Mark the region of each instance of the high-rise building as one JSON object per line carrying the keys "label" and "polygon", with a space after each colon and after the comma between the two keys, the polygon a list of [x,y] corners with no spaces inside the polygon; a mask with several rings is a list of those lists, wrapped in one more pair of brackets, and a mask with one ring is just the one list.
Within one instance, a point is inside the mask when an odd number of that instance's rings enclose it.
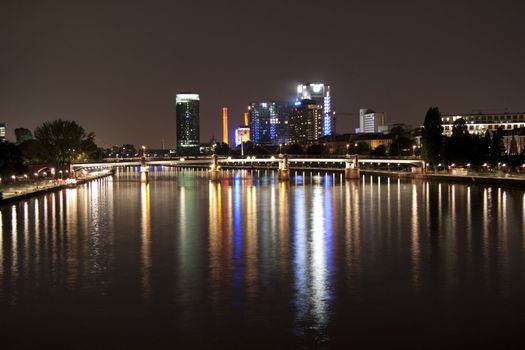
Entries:
{"label": "high-rise building", "polygon": [[323,83],[309,83],[305,84],[299,84],[297,87],[297,100],[300,101],[306,99],[313,100],[318,105],[322,106],[323,112],[322,135],[324,136],[332,134],[333,130],[333,118],[331,104],[330,86]]}
{"label": "high-rise building", "polygon": [[254,102],[249,105],[249,121],[251,132],[251,140],[256,143],[261,144],[275,144],[286,143],[288,138],[288,115],[291,109],[291,106],[282,102]]}
{"label": "high-rise building", "polygon": [[315,102],[315,100],[305,99],[295,104],[297,105],[293,108],[289,116],[289,143],[302,143],[315,141],[323,136],[323,126],[324,118],[323,107]]}
{"label": "high-rise building", "polygon": [[196,153],[199,151],[200,137],[199,112],[199,95],[194,93],[180,93],[176,95],[176,121],[177,151],[181,154]]}
{"label": "high-rise building", "polygon": [[6,124],[4,123],[0,123],[0,141],[2,141],[2,142],[6,140]]}
{"label": "high-rise building", "polygon": [[227,107],[223,107],[223,143],[229,144],[228,143],[228,131],[229,133],[228,126],[228,109]]}
{"label": "high-rise building", "polygon": [[385,114],[376,112],[370,109],[360,109],[360,127],[355,131],[358,133],[368,133],[387,132],[389,127],[385,125]]}

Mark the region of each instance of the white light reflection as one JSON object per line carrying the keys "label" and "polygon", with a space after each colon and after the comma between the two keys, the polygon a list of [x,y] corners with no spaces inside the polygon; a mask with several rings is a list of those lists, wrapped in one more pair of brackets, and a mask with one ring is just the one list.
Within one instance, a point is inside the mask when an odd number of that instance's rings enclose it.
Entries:
{"label": "white light reflection", "polygon": [[311,234],[312,238],[311,249],[312,293],[313,313],[319,327],[324,328],[327,323],[327,313],[328,293],[327,278],[328,274],[326,262],[326,249],[325,245],[327,230],[325,226],[325,215],[323,201],[324,188],[315,187],[313,190],[312,202],[313,201],[312,223]]}
{"label": "white light reflection", "polygon": [[293,215],[294,221],[293,233],[294,233],[293,243],[294,256],[293,261],[294,269],[295,303],[297,312],[296,319],[298,336],[304,335],[304,332],[300,325],[306,321],[308,309],[308,282],[307,259],[307,224],[305,218],[306,214],[305,197],[305,191],[304,187],[298,187],[295,191],[295,196],[294,211]]}
{"label": "white light reflection", "polygon": [[143,294],[144,298],[149,299],[151,295],[151,228],[150,205],[150,187],[149,183],[141,183],[141,244],[142,280]]}
{"label": "white light reflection", "polygon": [[491,188],[485,188],[483,192],[483,245],[483,249],[484,261],[488,262],[489,244],[488,239],[489,241],[489,223],[490,219],[491,197]]}
{"label": "white light reflection", "polygon": [[18,231],[17,226],[18,224],[17,219],[17,215],[16,206],[12,204],[11,209],[11,265],[11,274],[14,280],[18,275]]}
{"label": "white light reflection", "polygon": [[23,265],[24,270],[27,271],[30,253],[29,252],[29,206],[27,201],[25,201],[23,207],[23,218],[24,232],[23,237],[24,253],[22,259],[24,260]]}
{"label": "white light reflection", "polygon": [[420,255],[419,234],[418,209],[417,186],[413,183],[412,190],[412,232],[411,247],[412,269],[412,282],[415,289],[419,289],[420,279],[419,275],[420,261]]}

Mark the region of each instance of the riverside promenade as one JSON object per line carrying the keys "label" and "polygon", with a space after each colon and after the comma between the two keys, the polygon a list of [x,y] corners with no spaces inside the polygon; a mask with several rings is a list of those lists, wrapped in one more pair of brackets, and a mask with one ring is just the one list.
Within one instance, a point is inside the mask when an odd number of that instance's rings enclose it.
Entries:
{"label": "riverside promenade", "polygon": [[102,171],[73,179],[50,179],[35,181],[4,184],[0,185],[0,204],[3,204],[22,199],[43,193],[62,189],[68,187],[75,187],[86,182],[111,175],[112,175],[111,171]]}

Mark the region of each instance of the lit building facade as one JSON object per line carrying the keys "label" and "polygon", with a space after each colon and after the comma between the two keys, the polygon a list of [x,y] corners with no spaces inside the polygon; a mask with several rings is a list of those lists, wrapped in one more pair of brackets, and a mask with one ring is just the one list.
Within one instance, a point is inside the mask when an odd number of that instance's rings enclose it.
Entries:
{"label": "lit building facade", "polygon": [[6,141],[6,124],[4,123],[0,123],[0,141]]}
{"label": "lit building facade", "polygon": [[330,135],[333,131],[333,119],[331,103],[330,86],[323,83],[309,83],[305,84],[299,84],[297,87],[297,101],[305,100],[306,99],[315,101],[316,104],[322,107],[323,116],[322,129],[322,136]]}
{"label": "lit building facade", "polygon": [[376,112],[370,109],[361,109],[359,114],[360,118],[360,127],[355,131],[358,133],[370,133],[387,132],[389,127],[385,125],[385,114]]}
{"label": "lit building facade", "polygon": [[271,101],[273,102],[255,102],[250,104],[248,108],[248,116],[250,129],[251,141],[258,144],[272,144],[274,145],[288,142],[288,116],[291,109],[291,106],[285,103]]}
{"label": "lit building facade", "polygon": [[181,93],[176,95],[176,124],[177,150],[179,154],[198,153],[199,149],[200,139],[199,108],[199,103],[200,99],[198,94],[190,93]]}
{"label": "lit building facade", "polygon": [[468,131],[471,134],[479,134],[477,135],[485,134],[488,129],[491,133],[500,127],[504,130],[512,130],[518,128],[525,128],[525,112],[521,112],[519,113],[480,113],[464,114],[442,115],[441,119],[443,128],[443,134],[449,137],[452,133],[453,124],[456,120],[461,119],[465,120]]}
{"label": "lit building facade", "polygon": [[242,126],[236,129],[235,130],[235,145],[238,146],[243,142],[246,142],[251,140],[250,135],[250,128],[247,126]]}
{"label": "lit building facade", "polygon": [[315,100],[305,99],[297,103],[290,113],[289,118],[289,142],[293,144],[296,143],[306,143],[315,141],[323,136],[323,126],[324,118],[323,107],[315,102]]}

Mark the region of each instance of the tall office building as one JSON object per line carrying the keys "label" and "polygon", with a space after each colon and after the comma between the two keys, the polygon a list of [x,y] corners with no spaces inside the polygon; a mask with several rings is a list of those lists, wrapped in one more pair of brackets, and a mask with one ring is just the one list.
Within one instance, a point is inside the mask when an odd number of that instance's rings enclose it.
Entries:
{"label": "tall office building", "polygon": [[249,105],[249,123],[251,131],[251,140],[256,143],[261,144],[275,144],[286,143],[288,140],[288,115],[291,109],[291,106],[282,102],[254,102]]}
{"label": "tall office building", "polygon": [[321,106],[323,110],[322,136],[330,135],[333,131],[333,118],[331,104],[330,86],[323,83],[308,83],[306,84],[301,84],[297,86],[297,100],[300,101],[306,99],[313,100],[316,104]]}
{"label": "tall office building", "polygon": [[228,122],[228,109],[227,107],[223,107],[223,143],[224,143],[228,144],[229,142],[228,133],[229,135]]}
{"label": "tall office building", "polygon": [[176,95],[176,123],[177,149],[178,153],[183,154],[198,153],[199,149],[200,139],[199,110],[199,95],[194,93],[180,93]]}
{"label": "tall office building", "polygon": [[0,141],[2,141],[2,142],[6,140],[6,124],[4,123],[0,123]]}
{"label": "tall office building", "polygon": [[358,130],[355,131],[358,133],[371,133],[384,132],[388,131],[388,126],[385,125],[385,114],[376,112],[370,109],[360,109],[360,126]]}
{"label": "tall office building", "polygon": [[289,143],[302,143],[315,141],[323,136],[323,128],[324,118],[323,107],[315,102],[315,100],[305,99],[296,104],[296,106],[292,110],[289,117]]}

